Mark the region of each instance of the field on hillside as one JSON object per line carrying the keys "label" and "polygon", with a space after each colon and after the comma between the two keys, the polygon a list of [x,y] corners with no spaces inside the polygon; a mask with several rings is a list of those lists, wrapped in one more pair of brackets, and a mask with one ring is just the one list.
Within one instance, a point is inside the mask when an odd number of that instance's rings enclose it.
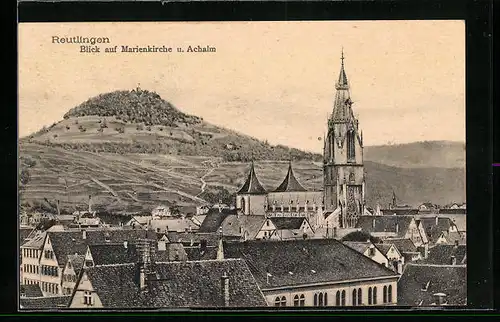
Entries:
{"label": "field on hillside", "polygon": [[[244,183],[249,167],[249,163],[233,162],[223,162],[221,158],[210,157],[180,156],[164,154],[125,154],[97,153],[69,150],[30,143],[21,143],[20,148],[21,157],[33,160],[34,165],[28,169],[31,178],[24,186],[21,196],[21,202],[47,201],[53,205],[58,198],[62,208],[71,211],[75,209],[85,209],[90,194],[95,208],[112,212],[131,211],[147,211],[160,203],[184,205],[201,205],[205,202],[199,196],[202,191],[213,187],[223,187],[233,193]],[[383,207],[390,202],[393,189],[402,203],[416,204],[429,201],[438,204],[465,201],[465,169],[428,168],[406,169],[387,166],[372,162],[365,162],[366,180],[366,197],[368,205],[373,207],[378,201]],[[255,161],[256,174],[266,189],[273,190],[280,184],[286,174],[288,161]],[[313,190],[322,189],[322,164],[309,161],[300,161],[293,164],[295,174],[304,187]]]}

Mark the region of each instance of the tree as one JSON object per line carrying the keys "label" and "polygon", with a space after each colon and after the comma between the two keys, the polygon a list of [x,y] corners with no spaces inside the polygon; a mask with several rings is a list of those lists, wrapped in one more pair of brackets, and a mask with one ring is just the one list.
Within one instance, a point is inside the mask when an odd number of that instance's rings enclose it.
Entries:
{"label": "tree", "polygon": [[376,243],[380,243],[381,239],[377,237],[372,236],[368,233],[361,231],[355,231],[345,235],[342,239],[342,241],[367,242],[368,240],[375,244]]}

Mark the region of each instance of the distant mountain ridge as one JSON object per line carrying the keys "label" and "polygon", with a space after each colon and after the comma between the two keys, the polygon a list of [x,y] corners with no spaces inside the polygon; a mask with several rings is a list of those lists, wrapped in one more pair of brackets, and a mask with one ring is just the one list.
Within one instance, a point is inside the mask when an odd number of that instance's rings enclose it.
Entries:
{"label": "distant mountain ridge", "polygon": [[376,162],[396,167],[409,168],[427,168],[431,167],[440,168],[465,168],[466,148],[465,143],[461,142],[445,141],[424,141],[411,143],[393,145],[373,146],[366,146],[364,149],[364,160]]}

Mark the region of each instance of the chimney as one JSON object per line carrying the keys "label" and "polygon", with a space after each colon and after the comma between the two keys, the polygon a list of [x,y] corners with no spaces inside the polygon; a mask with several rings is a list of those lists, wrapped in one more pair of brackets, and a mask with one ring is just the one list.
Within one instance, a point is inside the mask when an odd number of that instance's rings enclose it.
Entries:
{"label": "chimney", "polygon": [[88,205],[88,212],[90,213],[92,212],[91,205],[92,198],[90,194],[89,196]]}
{"label": "chimney", "polygon": [[221,278],[221,294],[225,308],[229,306],[230,297],[229,288],[229,278],[226,273],[225,271]]}
{"label": "chimney", "polygon": [[436,215],[435,222],[436,227],[437,226],[439,221],[439,217],[437,216]]}
{"label": "chimney", "polygon": [[375,228],[376,223],[376,219],[374,218],[373,217],[372,224],[372,228]]}
{"label": "chimney", "polygon": [[56,203],[57,207],[57,215],[60,216],[60,207],[59,200],[57,200],[57,205]]}
{"label": "chimney", "polygon": [[224,258],[224,253],[223,242],[222,237],[219,241],[219,243],[217,253],[217,260],[223,260]]}
{"label": "chimney", "polygon": [[200,251],[205,251],[207,247],[207,240],[203,239],[200,242]]}
{"label": "chimney", "polygon": [[82,239],[85,240],[86,240],[87,236],[87,233],[85,229],[83,230],[82,231]]}
{"label": "chimney", "polygon": [[124,248],[127,249],[128,247],[128,241],[124,241],[123,244]]}
{"label": "chimney", "polygon": [[451,258],[451,265],[456,265],[456,257],[452,255]]}
{"label": "chimney", "polygon": [[403,268],[402,270],[403,266],[401,260],[398,260],[396,265],[397,267],[397,273],[401,275],[403,272]]}
{"label": "chimney", "polygon": [[395,228],[395,232],[398,233],[399,233],[399,225],[400,224],[396,223]]}

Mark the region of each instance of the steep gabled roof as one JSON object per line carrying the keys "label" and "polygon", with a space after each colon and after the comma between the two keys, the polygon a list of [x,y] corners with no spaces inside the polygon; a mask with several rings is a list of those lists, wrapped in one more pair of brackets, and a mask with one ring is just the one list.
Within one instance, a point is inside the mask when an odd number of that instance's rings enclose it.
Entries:
{"label": "steep gabled roof", "polygon": [[222,297],[221,278],[225,272],[229,279],[229,302],[231,307],[260,306],[267,306],[263,295],[244,261],[243,260],[225,260],[190,261],[178,262],[157,262],[154,266],[155,274],[151,274],[146,283],[145,291],[141,292],[139,286],[139,267],[134,264],[121,264],[96,266],[84,269],[91,284],[105,308],[158,308],[201,307],[223,307]]}
{"label": "steep gabled roof", "polygon": [[441,214],[460,214],[464,215],[468,212],[466,211],[468,210],[459,208],[460,209],[440,209],[439,212]]}
{"label": "steep gabled roof", "polygon": [[383,240],[384,245],[385,244],[393,244],[398,250],[401,254],[406,253],[413,253],[418,252],[418,250],[414,243],[413,243],[411,239],[400,238],[398,239],[389,239]]}
{"label": "steep gabled roof", "polygon": [[67,262],[71,262],[73,269],[77,275],[78,275],[80,271],[83,267],[85,256],[76,254],[77,255],[68,255]]}
{"label": "steep gabled roof", "polygon": [[[409,216],[360,216],[357,223],[356,227],[361,229],[366,232],[371,233],[391,232],[395,233],[399,237],[403,237],[406,233],[409,226],[413,218]],[[398,232],[396,232],[396,224],[398,228]]]}
{"label": "steep gabled roof", "polygon": [[407,216],[414,216],[419,214],[419,209],[381,209],[382,214],[388,216],[392,215]]}
{"label": "steep gabled roof", "polygon": [[300,229],[302,224],[306,218],[304,217],[271,217],[273,218],[269,218],[275,226],[277,230],[290,229]]}
{"label": "steep gabled roof", "polygon": [[[293,286],[316,283],[338,282],[365,278],[388,277],[398,277],[394,272],[382,265],[377,263],[334,239],[311,239],[307,240],[268,241],[223,242],[224,258],[240,258],[245,260],[254,276],[262,289]],[[271,274],[268,279],[267,273]]]}
{"label": "steep gabled roof", "polygon": [[25,247],[32,248],[40,249],[43,247],[45,240],[46,234],[48,233],[44,232],[39,232],[31,238],[27,240],[23,243],[22,242],[21,247]]}
{"label": "steep gabled roof", "polygon": [[95,265],[123,264],[128,263],[135,263],[138,259],[138,255],[136,247],[134,244],[129,243],[125,249],[124,244],[106,244],[88,245]]}
{"label": "steep gabled roof", "polygon": [[362,254],[364,254],[368,248],[369,249],[373,244],[370,242],[361,242],[347,241],[342,242],[347,246],[353,249]]}
{"label": "steep gabled roof", "polygon": [[185,247],[184,249],[187,254],[188,259],[189,261],[210,260],[214,260],[218,257],[217,256],[218,247],[214,246],[204,247],[206,248],[196,247]]}
{"label": "steep gabled roof", "polygon": [[418,264],[409,263],[406,267],[398,283],[398,304],[405,306],[434,306],[436,302],[435,293],[442,293],[446,294],[445,300],[448,305],[467,305],[467,274],[465,265],[434,265]]}
{"label": "steep gabled roof", "polygon": [[131,242],[140,238],[157,239],[155,232],[141,229],[109,229],[89,230],[91,229],[85,231],[85,240],[83,237],[83,231],[77,230],[53,231],[46,232],[49,238],[54,252],[60,266],[65,266],[68,255],[80,254],[81,255],[85,254],[88,245],[92,245],[110,243],[119,243],[123,245],[124,240]]}
{"label": "steep gabled roof", "polygon": [[83,274],[86,274],[92,286],[96,292],[104,308],[123,308],[144,307],[144,299],[141,295],[139,287],[139,270],[136,263],[121,264],[106,265],[84,268],[78,280],[77,285],[73,294],[78,290],[78,286]]}
{"label": "steep gabled roof", "polygon": [[244,184],[237,193],[238,194],[255,194],[259,195],[268,193],[266,191],[259,181],[255,173],[254,165],[252,161],[250,170],[247,178]]}
{"label": "steep gabled roof", "polygon": [[66,295],[67,296],[54,296],[40,297],[24,298],[20,298],[20,303],[21,309],[32,309],[36,310],[45,309],[57,309],[64,308],[68,307],[70,296]]}
{"label": "steep gabled roof", "polygon": [[252,215],[228,215],[221,224],[223,236],[235,236],[242,237],[245,231],[248,233],[248,238],[254,238],[265,223],[266,219],[264,216]]}
{"label": "steep gabled roof", "polygon": [[290,161],[287,174],[285,178],[281,184],[273,191],[275,192],[300,192],[307,191],[298,181],[295,176],[293,171],[291,162]]}
{"label": "steep gabled roof", "polygon": [[211,209],[208,213],[200,227],[198,231],[204,233],[217,233],[224,219],[228,216],[232,214],[236,215],[236,209],[221,209],[221,212],[217,209]]}
{"label": "steep gabled roof", "polygon": [[213,246],[217,245],[217,242],[220,237],[220,234],[215,232],[206,233],[194,232],[169,232],[167,236],[172,243],[176,242],[177,243],[181,243],[184,245],[189,245],[192,243],[198,245],[202,240],[206,241],[207,245]]}
{"label": "steep gabled roof", "polygon": [[167,308],[172,307],[224,307],[221,278],[225,273],[229,282],[229,307],[266,307],[267,303],[248,267],[244,261],[239,259],[229,259],[227,260],[214,260],[168,263],[158,263],[156,269],[158,280],[149,282],[149,305],[153,307]]}
{"label": "steep gabled roof", "polygon": [[454,245],[450,245],[440,244],[429,248],[428,257],[424,261],[429,264],[444,265],[451,265],[451,257],[454,256],[457,264],[461,264],[464,259],[466,255],[467,250],[465,245],[460,245],[456,246]]}
{"label": "steep gabled roof", "polygon": [[387,255],[389,251],[393,245],[394,244],[388,244],[378,243],[374,246],[381,252],[385,255]]}
{"label": "steep gabled roof", "polygon": [[182,244],[180,243],[168,243],[166,246],[166,250],[160,250],[156,251],[154,256],[155,260],[159,262],[178,261],[184,261],[189,259],[185,250]]}
{"label": "steep gabled roof", "polygon": [[41,297],[44,295],[43,294],[40,288],[39,284],[31,284],[29,285],[20,285],[20,296],[23,297],[33,298],[34,297]]}

